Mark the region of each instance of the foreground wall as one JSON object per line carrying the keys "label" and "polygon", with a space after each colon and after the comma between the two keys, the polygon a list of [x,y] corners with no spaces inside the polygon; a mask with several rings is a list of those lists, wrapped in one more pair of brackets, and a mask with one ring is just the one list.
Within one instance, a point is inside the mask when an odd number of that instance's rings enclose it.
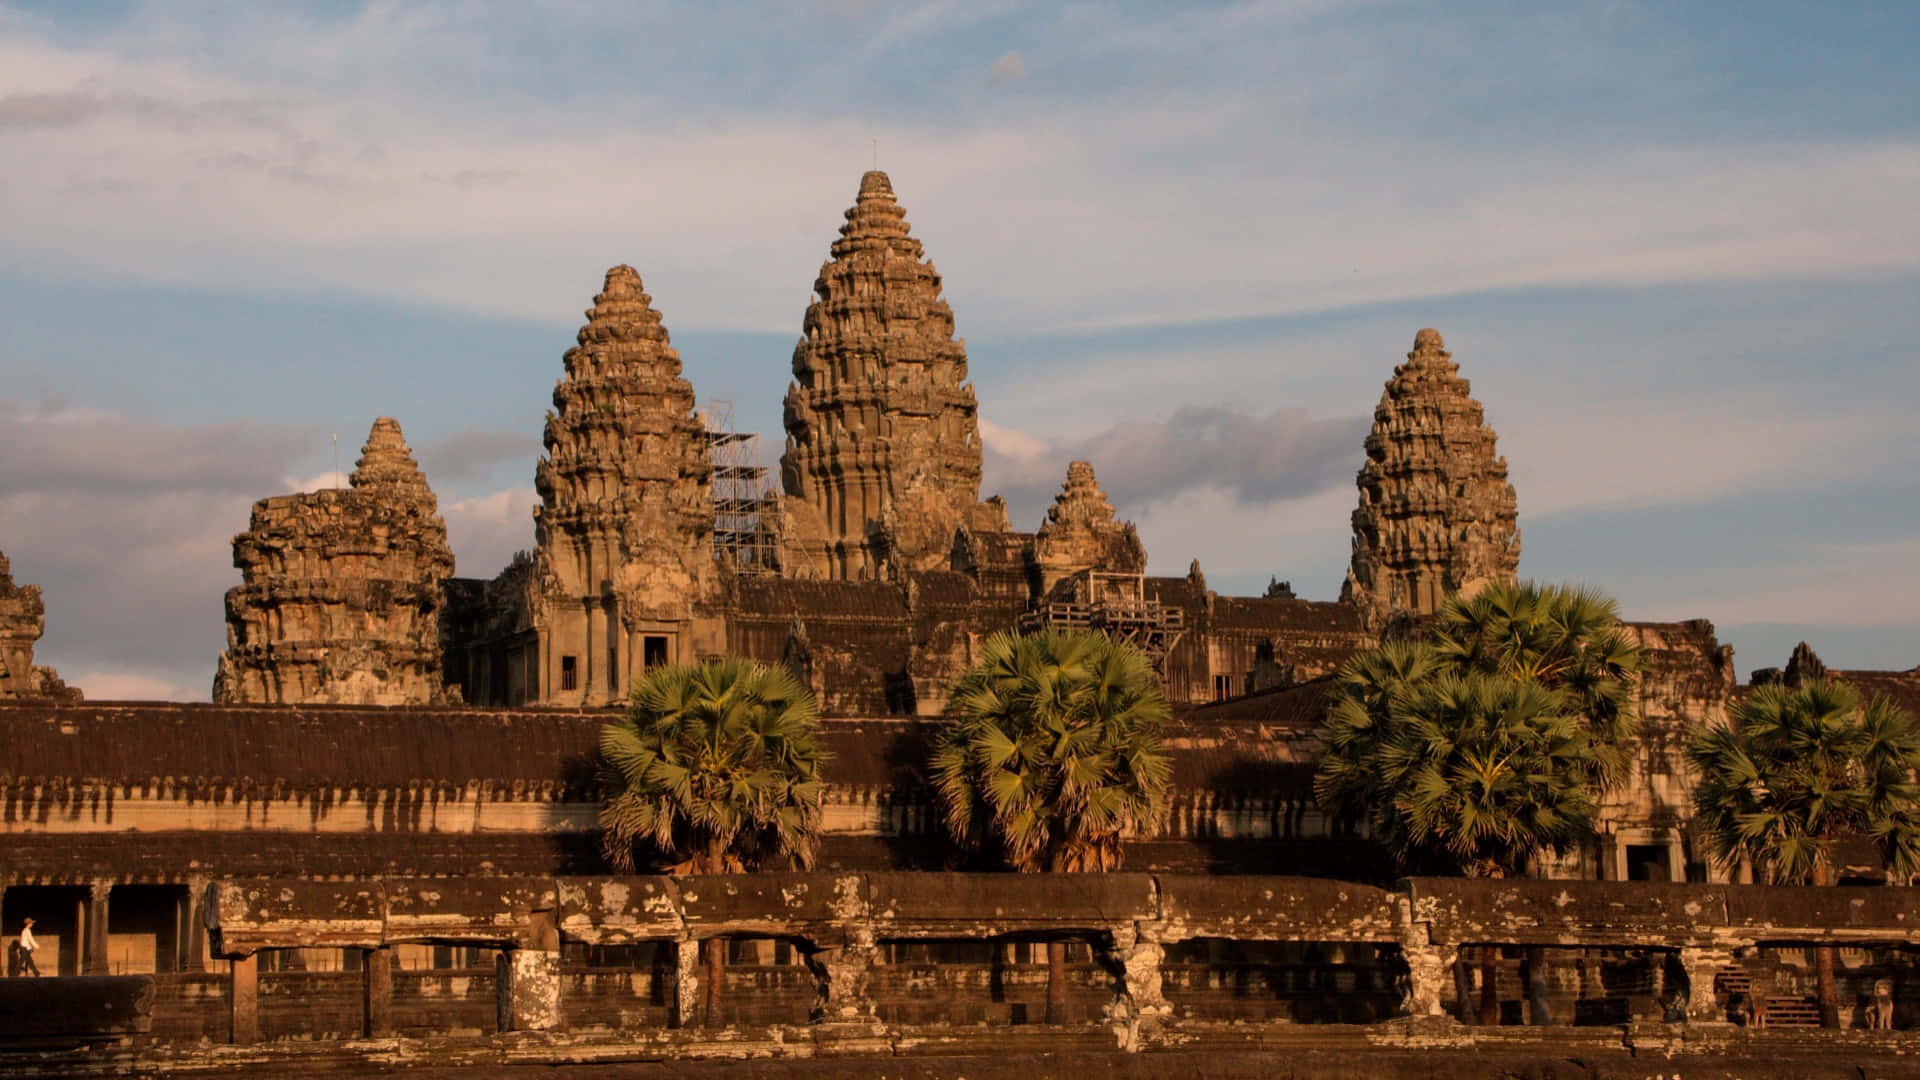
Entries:
{"label": "foreground wall", "polygon": [[[778,940],[802,955],[808,976],[728,983],[728,998],[780,1002],[792,1021],[803,1002],[812,1021],[872,1023],[885,1017],[884,998],[901,990],[891,973],[903,944],[1071,940],[1090,948],[1073,992],[1096,1007],[1079,1015],[1108,1029],[1122,1049],[1138,1049],[1231,1013],[1207,1005],[1176,1009],[1186,973],[1168,959],[1194,943],[1314,943],[1322,947],[1318,967],[1335,975],[1320,990],[1330,997],[1371,992],[1350,978],[1361,968],[1394,972],[1383,987],[1392,999],[1369,1020],[1399,1016],[1445,1024],[1464,948],[1561,950],[1653,952],[1669,958],[1658,995],[1670,1019],[1723,1023],[1758,950],[1825,944],[1903,950],[1920,943],[1920,891],[1906,888],[1810,888],[1412,879],[1392,890],[1318,879],[1127,874],[1083,875],[816,873],[711,877],[533,878],[331,883],[287,880],[220,882],[210,888],[205,915],[216,954],[231,958],[232,1038],[244,1042],[260,1036],[258,955],[267,950],[322,947],[363,951],[367,1031],[390,1031],[393,994],[389,949],[424,941],[496,950],[497,1023],[501,1030],[559,1030],[569,1023],[568,997],[588,984],[568,972],[564,952],[572,944],[601,948],[660,942],[662,963],[652,976],[662,1010],[638,1019],[678,1026],[697,1022],[704,977],[694,946],[706,940]],[[1396,956],[1389,965],[1347,963],[1365,945]],[[949,997],[964,999],[964,985],[948,982]]]}

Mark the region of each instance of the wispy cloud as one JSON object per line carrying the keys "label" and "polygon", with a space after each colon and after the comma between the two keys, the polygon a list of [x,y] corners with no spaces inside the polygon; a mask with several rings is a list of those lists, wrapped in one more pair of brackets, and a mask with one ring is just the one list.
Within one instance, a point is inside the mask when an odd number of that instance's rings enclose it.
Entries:
{"label": "wispy cloud", "polygon": [[[1015,116],[1001,110],[946,125],[744,105],[723,118],[658,111],[638,130],[579,123],[576,101],[412,95],[411,75],[378,59],[419,43],[453,66],[473,43],[445,8],[405,15],[377,6],[344,24],[307,28],[256,15],[236,28],[242,41],[313,29],[294,70],[318,79],[326,57],[369,67],[364,84],[319,88],[273,81],[234,55],[227,71],[188,70],[164,49],[167,35],[101,52],[22,35],[0,47],[15,126],[0,195],[0,234],[14,263],[213,286],[360,291],[440,305],[549,318],[576,303],[578,268],[633,258],[685,325],[787,330],[797,317],[794,287],[816,266],[875,134],[917,224],[951,281],[963,330],[1114,326],[1268,315],[1503,288],[1879,272],[1920,265],[1920,215],[1910,191],[1920,168],[1920,142],[1901,136],[1624,145],[1470,144],[1384,126],[1334,125],[1266,85],[1257,93],[1217,80],[1174,87],[1158,105],[1111,93],[1041,99]],[[932,4],[890,14],[860,40],[883,51],[917,35],[950,33],[985,16],[968,5]],[[1249,4],[1197,24],[1215,35],[1239,21],[1250,36],[1321,16]]]}

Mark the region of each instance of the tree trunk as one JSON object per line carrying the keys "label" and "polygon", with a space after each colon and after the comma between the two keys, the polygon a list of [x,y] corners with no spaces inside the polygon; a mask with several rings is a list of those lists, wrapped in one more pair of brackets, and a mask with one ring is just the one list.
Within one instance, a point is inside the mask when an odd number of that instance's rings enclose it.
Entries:
{"label": "tree trunk", "polygon": [[1068,993],[1066,963],[1066,941],[1048,941],[1047,948],[1048,978],[1046,1008],[1046,1022],[1051,1025],[1064,1024],[1066,1020]]}
{"label": "tree trunk", "polygon": [[1498,946],[1482,945],[1481,950],[1481,973],[1482,981],[1478,1020],[1480,1026],[1498,1026],[1500,1019],[1499,999],[1497,981],[1500,952]]}
{"label": "tree trunk", "polygon": [[704,941],[701,946],[705,952],[706,976],[704,991],[704,1026],[712,1029],[724,1026],[722,996],[726,959],[726,938],[714,937]]}
{"label": "tree trunk", "polygon": [[[1839,1003],[1835,971],[1835,948],[1829,944],[1822,944],[1815,947],[1815,963],[1818,1003],[1822,1028],[1838,1028],[1840,1024]],[[1813,872],[1813,883],[1817,886],[1832,885],[1831,871],[1824,860],[1816,860]]]}

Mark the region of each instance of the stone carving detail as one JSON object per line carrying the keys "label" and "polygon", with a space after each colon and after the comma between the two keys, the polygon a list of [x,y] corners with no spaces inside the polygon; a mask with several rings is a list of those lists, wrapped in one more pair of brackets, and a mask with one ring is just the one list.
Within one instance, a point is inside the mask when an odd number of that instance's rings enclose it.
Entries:
{"label": "stone carving detail", "polygon": [[1058,582],[1084,570],[1135,574],[1145,572],[1146,553],[1132,522],[1117,522],[1115,509],[1097,482],[1092,464],[1084,461],[1070,462],[1066,479],[1035,536],[1034,558],[1040,568],[1042,595],[1050,595]]}
{"label": "stone carving detail", "polygon": [[436,501],[395,420],[384,417],[375,421],[348,487],[270,498],[254,503],[249,530],[234,537],[234,565],[243,572],[243,584],[226,593],[228,644],[214,681],[213,699],[225,703],[413,705],[443,703],[439,618],[454,563]]}
{"label": "stone carving detail", "polygon": [[[547,639],[546,701],[602,705],[619,699],[624,674],[644,660],[631,649],[643,629],[675,635],[713,582],[711,468],[703,425],[694,412],[694,392],[637,272],[625,265],[612,268],[564,362],[566,374],[556,386],[544,436],[547,453],[536,468],[536,487],[543,503],[535,510],[539,591],[532,620]],[[570,675],[562,658],[572,658]]]}
{"label": "stone carving detail", "polygon": [[44,632],[44,606],[40,588],[34,585],[16,586],[11,575],[10,561],[0,552],[0,700],[28,698],[50,698],[70,702],[82,700],[81,691],[66,685],[52,668],[34,665],[34,646]]}
{"label": "stone carving detail", "polygon": [[1488,582],[1515,578],[1520,550],[1514,489],[1508,481],[1506,461],[1495,453],[1496,437],[1436,329],[1421,329],[1411,351],[1386,384],[1365,444],[1367,459],[1358,474],[1359,503],[1352,517],[1354,535],[1351,564],[1341,599],[1358,606],[1372,628],[1384,626],[1393,613],[1433,614],[1449,594],[1475,591]]}
{"label": "stone carving detail", "polygon": [[803,533],[809,564],[833,578],[892,579],[909,570],[945,568],[956,528],[965,523],[977,504],[982,462],[974,392],[968,380],[964,341],[955,338],[952,311],[940,295],[941,277],[910,230],[885,173],[866,172],[858,196],[816,281],[792,363],[794,379],[784,402],[788,447],[781,461],[785,493],[818,509],[819,522]]}

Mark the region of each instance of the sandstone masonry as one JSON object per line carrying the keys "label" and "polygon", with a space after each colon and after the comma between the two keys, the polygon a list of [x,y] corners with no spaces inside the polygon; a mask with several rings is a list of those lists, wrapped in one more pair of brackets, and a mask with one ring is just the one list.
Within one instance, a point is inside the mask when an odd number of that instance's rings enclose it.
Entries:
{"label": "sandstone masonry", "polygon": [[816,282],[792,362],[794,380],[784,401],[788,448],[782,459],[782,478],[800,566],[788,568],[793,576],[894,580],[905,570],[945,567],[956,527],[980,513],[990,528],[994,509],[977,506],[982,460],[974,392],[968,381],[964,341],[955,338],[952,311],[940,294],[941,277],[910,230],[885,172],[868,172]]}
{"label": "sandstone masonry", "polygon": [[243,584],[226,593],[228,648],[221,658],[213,689],[214,701],[232,703],[430,704],[446,699],[441,672],[439,614],[453,561],[435,498],[394,420],[383,416],[374,423],[348,488],[274,497],[256,502],[248,531],[234,537],[234,564],[243,573]]}
{"label": "sandstone masonry", "polygon": [[81,691],[66,685],[52,668],[34,665],[34,646],[44,631],[44,606],[38,585],[16,586],[11,575],[10,561],[0,552],[0,700],[32,698],[51,698],[70,701],[80,701]]}
{"label": "sandstone masonry", "polygon": [[1507,481],[1507,462],[1495,452],[1496,437],[1436,329],[1420,329],[1411,352],[1386,384],[1365,447],[1367,459],[1358,474],[1359,503],[1353,515],[1353,552],[1341,599],[1358,607],[1371,627],[1381,627],[1393,613],[1433,614],[1453,592],[1472,592],[1489,581],[1514,579],[1520,552],[1514,488]]}

